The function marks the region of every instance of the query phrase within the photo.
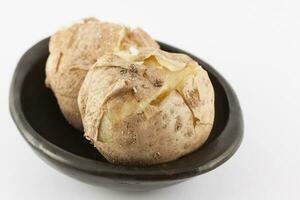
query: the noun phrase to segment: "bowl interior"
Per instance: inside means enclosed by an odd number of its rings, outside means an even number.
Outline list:
[[[75,129],[67,123],[60,111],[55,98],[51,90],[45,87],[44,81],[45,79],[45,65],[48,54],[47,45],[49,40],[45,40],[43,50],[39,52],[40,56],[35,56],[33,61],[31,59],[31,66],[24,66],[24,68],[28,68],[25,74],[21,89],[21,108],[30,126],[34,128],[35,131],[48,141],[66,151],[79,156],[86,158],[103,162],[107,162],[88,141],[83,138],[83,133]],[[215,112],[216,114],[213,128],[208,140],[203,146],[196,151],[177,160],[169,163],[164,164],[164,168],[175,163],[181,162],[183,166],[189,161],[191,165],[195,160],[203,159],[204,153],[201,153],[210,143],[220,136],[227,122],[229,114],[229,107],[227,98],[224,89],[216,77],[209,71],[209,66],[207,69],[207,64],[198,59],[197,60],[200,65],[204,67],[208,72],[214,87],[215,93]],[[161,43],[162,49],[172,52],[181,52],[181,51]],[[183,159],[185,161],[179,161]]]

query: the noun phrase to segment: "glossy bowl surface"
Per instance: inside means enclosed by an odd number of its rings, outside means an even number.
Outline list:
[[[207,142],[200,148],[196,151],[177,160],[168,163],[144,167],[139,167],[116,165],[108,163],[96,150],[88,141],[83,138],[83,134],[70,126],[66,121],[60,111],[53,93],[45,87],[45,64],[49,53],[48,48],[49,37],[35,44],[35,45],[25,53],[19,62],[16,69],[11,83],[9,104],[12,117],[20,132],[24,138],[37,154],[49,164],[65,174],[84,182],[114,189],[137,190],[146,190],[160,188],[184,181],[190,178],[207,172],[219,166],[231,157],[239,147],[242,140],[243,132],[243,121],[242,114],[239,103],[234,91],[224,78],[211,66],[200,59],[179,49],[163,43],[160,43],[162,49],[172,52],[187,53],[203,67],[207,70],[213,84],[215,92],[215,104],[216,114],[213,129]]]

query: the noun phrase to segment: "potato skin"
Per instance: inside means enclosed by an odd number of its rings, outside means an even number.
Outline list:
[[[175,160],[197,149],[206,141],[212,128],[214,117],[214,94],[212,85],[206,72],[191,59],[185,55],[173,54],[154,49],[142,49],[136,58],[127,60],[115,55],[105,55],[89,71],[79,92],[78,103],[84,126],[85,136],[109,162],[128,165],[151,165]],[[178,75],[184,74],[184,68],[194,69],[183,78]],[[176,74],[181,80],[170,79],[171,74]],[[175,81],[176,85],[172,87],[168,86]],[[128,110],[133,111],[124,115]],[[130,69],[133,64],[135,69]],[[134,77],[130,72],[134,72]]]
[[[193,125],[193,117],[189,109],[185,104],[181,96],[174,90],[166,99],[164,99],[158,107],[154,106],[147,107],[152,112],[150,117],[146,117],[145,111],[141,113],[130,116],[123,121],[115,125],[112,129],[112,134],[114,138],[113,143],[108,143],[96,141],[95,144],[96,148],[110,161],[114,163],[118,163],[130,165],[148,165],[166,162],[172,160],[174,160],[198,148],[205,140],[207,136],[200,134],[196,134]]]
[[[70,124],[77,129],[83,130],[82,122],[77,102],[78,93],[87,72],[97,60],[98,58],[107,53],[110,53],[135,46],[137,48],[149,46],[156,48],[159,48],[158,44],[146,33],[140,29],[130,30],[124,26],[112,23],[102,22],[94,18],[87,18],[65,29],[59,31],[52,36],[49,43],[49,48],[50,54],[47,61],[46,68],[46,78],[45,82],[47,87],[53,91],[63,115]]]

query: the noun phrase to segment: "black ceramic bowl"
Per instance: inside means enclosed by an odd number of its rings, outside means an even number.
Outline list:
[[[212,170],[222,164],[234,154],[238,148],[241,142],[243,134],[243,122],[242,115],[238,100],[233,90],[224,78],[214,69],[206,63],[193,55],[188,54],[208,71],[209,75],[214,87],[215,93],[215,112],[216,114],[213,129],[206,143],[196,151],[177,160],[168,163],[144,167],[138,167],[115,165],[107,162],[88,141],[83,138],[83,134],[70,126],[66,121],[60,111],[55,98],[51,91],[45,87],[45,64],[49,53],[48,48],[49,37],[36,44],[24,54],[18,64],[13,77],[10,90],[10,109],[12,117],[22,135],[35,152],[46,162],[60,171],[72,177],[87,183],[115,189],[138,190],[146,190],[163,187],[184,181],[190,178]],[[172,52],[188,53],[163,43],[160,43],[162,49]]]

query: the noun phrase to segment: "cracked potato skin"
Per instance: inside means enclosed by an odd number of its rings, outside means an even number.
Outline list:
[[[94,18],[87,18],[65,29],[59,31],[50,38],[49,47],[50,54],[47,61],[46,68],[46,78],[45,82],[47,87],[53,91],[63,115],[70,124],[77,129],[83,130],[82,122],[77,103],[78,92],[88,71],[97,60],[98,58],[107,53],[110,53],[124,49],[127,49],[133,46],[137,48],[149,46],[156,48],[159,48],[158,44],[146,33],[141,29],[130,30],[124,26],[100,21]]]
[[[132,57],[124,57],[112,54],[104,56],[90,69],[79,92],[78,103],[84,126],[85,136],[109,162],[130,165],[149,165],[167,162],[177,159],[197,149],[206,141],[212,128],[214,117],[214,91],[206,71],[186,55],[169,53],[153,48],[140,49],[139,55]]]

